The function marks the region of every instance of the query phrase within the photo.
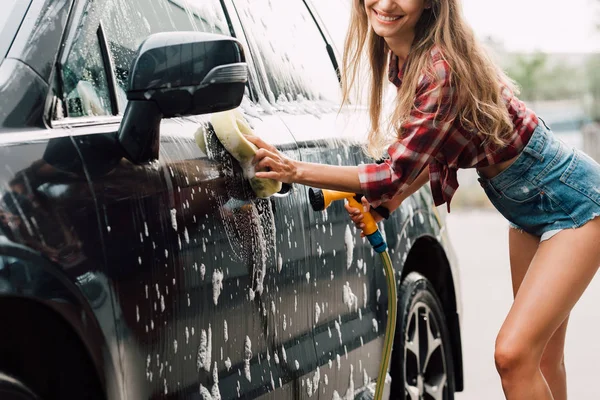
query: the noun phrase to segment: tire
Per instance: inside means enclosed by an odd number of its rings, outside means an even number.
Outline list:
[[[40,400],[37,396],[21,382],[18,380],[1,372],[0,373],[0,399],[5,400]]]
[[[431,283],[423,276],[416,272],[411,272],[405,278],[400,288],[398,302],[398,317],[391,363],[391,372],[392,380],[390,394],[390,399],[399,400],[454,400],[454,382],[455,378],[448,326],[438,298]]]

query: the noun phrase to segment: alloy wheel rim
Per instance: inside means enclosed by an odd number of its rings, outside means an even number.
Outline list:
[[[404,361],[405,383],[405,398],[412,400],[448,400],[447,363],[445,357],[444,346],[439,328],[440,322],[436,319],[429,306],[422,302],[416,302],[410,311],[405,339]]]

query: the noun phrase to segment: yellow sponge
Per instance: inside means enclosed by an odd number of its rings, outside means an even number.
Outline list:
[[[258,178],[255,177],[255,169],[251,162],[258,148],[246,139],[244,135],[255,135],[241,113],[237,109],[213,114],[211,118],[211,123],[217,137],[226,150],[240,163],[245,178],[248,179],[251,186],[258,198],[266,198],[280,191],[282,187],[282,183],[272,179]],[[196,141],[200,148],[205,152],[206,146],[203,127],[196,132]]]

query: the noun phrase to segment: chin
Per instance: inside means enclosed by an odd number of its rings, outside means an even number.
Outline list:
[[[378,27],[373,27],[373,30],[375,34],[383,38],[386,38],[394,36],[396,34],[396,30],[389,29]]]

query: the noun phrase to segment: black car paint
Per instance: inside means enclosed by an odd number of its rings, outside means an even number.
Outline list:
[[[310,211],[305,187],[298,186],[286,196],[256,201],[242,178],[238,165],[216,145],[211,154],[202,154],[192,138],[199,125],[210,131],[206,116],[163,121],[159,160],[138,166],[126,161],[116,142],[117,123],[74,124],[69,128],[51,128],[49,99],[61,42],[65,40],[68,12],[83,2],[35,0],[0,70],[0,136],[1,228],[0,258],[20,261],[11,265],[12,284],[3,287],[2,297],[26,297],[47,305],[70,323],[86,347],[108,398],[153,398],[194,397],[200,384],[211,390],[214,364],[198,368],[198,350],[204,333],[212,338],[212,361],[218,361],[219,388],[222,398],[267,396],[309,398],[308,382],[320,385],[313,395],[330,400],[333,390],[345,393],[353,365],[355,382],[362,382],[361,369],[371,378],[375,378],[385,321],[385,285],[376,257],[351,227],[342,203],[333,204],[323,215]],[[336,133],[333,139],[304,138],[304,126],[318,127],[322,121],[308,116],[270,115],[255,109],[255,117],[247,117],[258,133],[296,159],[337,164],[338,153],[343,162],[353,166],[362,161],[359,149]],[[415,242],[440,242],[443,234],[426,188],[408,200],[384,226],[398,276]],[[447,303],[447,316],[458,344],[456,359],[460,361],[460,339],[455,305]],[[360,300],[356,308],[348,309],[341,296],[347,282]],[[454,295],[454,271],[441,271],[439,286]],[[246,336],[252,341],[251,382],[244,377]],[[347,268],[346,230],[350,228],[354,250],[351,267]],[[223,287],[215,305],[212,277],[224,273]],[[255,277],[265,265],[263,293],[251,295],[258,288]],[[20,332],[16,325],[6,331],[32,341],[33,332]],[[224,366],[220,351],[231,360],[231,370]],[[239,29],[228,2],[232,26]],[[26,280],[13,281],[15,276],[27,276]],[[357,259],[368,265],[359,270]],[[226,341],[223,321],[229,325]],[[340,325],[341,341],[335,328]]]

